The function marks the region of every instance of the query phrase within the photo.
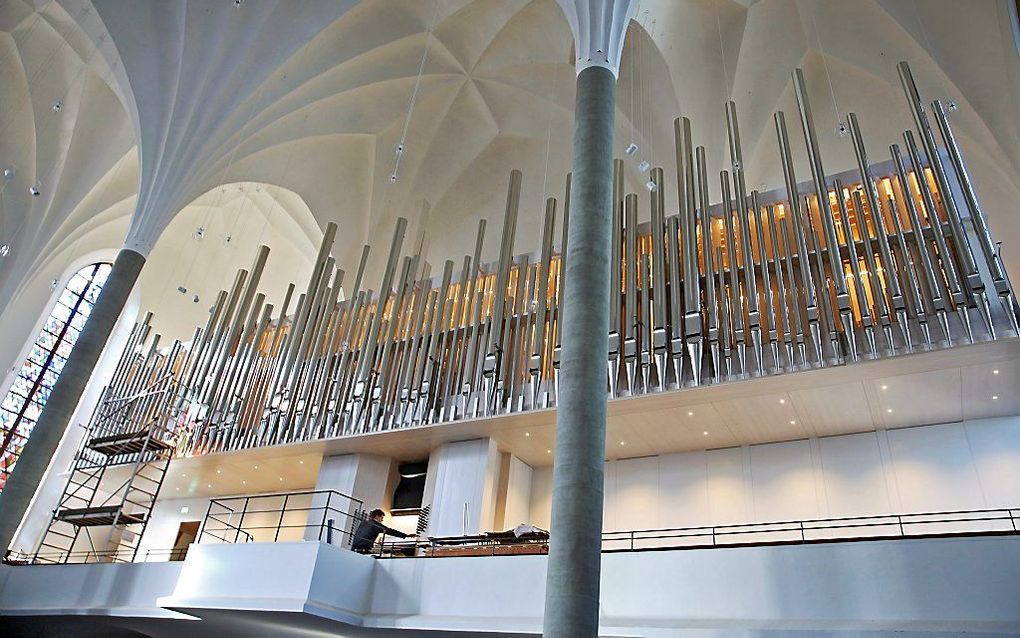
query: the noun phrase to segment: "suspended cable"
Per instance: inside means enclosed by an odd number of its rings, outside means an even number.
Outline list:
[[[837,122],[837,133],[841,136],[845,136],[848,131],[847,125],[841,118],[841,117],[827,60],[827,55],[824,48],[817,25],[814,6],[809,11],[812,23],[812,30],[816,40],[818,48],[821,54],[825,74],[830,94],[833,107],[835,121]]]
[[[410,99],[407,112],[398,144],[395,150],[395,165],[390,177],[391,184],[397,181],[400,162],[405,150],[406,138],[419,91],[434,28],[438,16],[439,6],[439,1],[433,1],[433,14],[426,32],[426,36],[424,48],[420,62],[417,75]]]

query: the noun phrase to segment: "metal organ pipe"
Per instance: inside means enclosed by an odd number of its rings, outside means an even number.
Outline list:
[[[858,116],[847,115],[856,170],[826,175],[802,71],[794,71],[793,82],[811,175],[809,194],[797,181],[785,115],[777,111],[773,117],[784,189],[773,192],[748,191],[735,102],[725,104],[729,169],[719,173],[720,203],[712,207],[705,147],[694,145],[690,119],[674,119],[677,207],[669,212],[663,169],[652,169],[647,202],[626,190],[624,161],[614,161],[610,284],[614,291],[608,325],[607,392],[615,398],[857,360],[859,331],[865,356],[877,357],[952,345],[954,339],[977,340],[1016,334],[1018,310],[942,102],[931,105],[953,174],[948,175],[907,65],[898,67],[924,153],[910,130],[903,133],[906,159],[896,144],[890,145],[891,169],[870,164]],[[96,415],[115,409],[115,401],[156,384],[174,382],[171,401],[148,397],[132,409],[151,416],[166,412],[179,432],[178,453],[192,454],[356,434],[557,406],[570,175],[568,179],[559,246],[555,245],[557,202],[548,197],[541,212],[541,243],[537,256],[514,255],[522,176],[516,169],[510,176],[498,255],[488,266],[481,262],[486,223],[481,219],[473,248],[455,278],[453,260],[434,279],[420,247],[411,255],[402,252],[407,220],[398,218],[378,293],[362,289],[370,247],[363,247],[349,297],[339,299],[345,275],[330,254],[338,227],[327,223],[307,286],[288,315],[296,286],[290,286],[273,325],[274,307],[258,289],[269,249],[260,247],[252,267],[239,271],[229,291],[220,291],[205,323],[187,347],[175,341],[165,356],[158,351],[159,335],[151,335],[151,314],[134,327]],[[957,184],[981,251],[973,252],[952,190]],[[991,308],[983,291],[994,288],[1001,307]],[[640,205],[648,205],[650,224],[639,226]],[[967,309],[976,307],[983,320],[971,325]],[[933,340],[928,323],[933,314],[941,330]]]

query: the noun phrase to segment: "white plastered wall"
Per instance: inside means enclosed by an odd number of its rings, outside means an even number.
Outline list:
[[[1016,507],[1020,501],[1020,417],[1004,417],[807,440],[611,461],[606,463],[605,531],[730,524],[882,514]],[[551,467],[533,469],[530,515],[531,523],[547,527],[550,517]]]
[[[428,532],[429,536],[446,536],[477,533],[492,530],[495,523],[496,506],[500,471],[500,454],[493,439],[484,438],[443,444],[430,455],[423,505],[432,504]]]

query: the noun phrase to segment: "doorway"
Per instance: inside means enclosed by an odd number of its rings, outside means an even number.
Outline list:
[[[183,561],[187,553],[190,544],[194,542],[198,534],[201,522],[199,521],[188,521],[180,523],[169,561]]]

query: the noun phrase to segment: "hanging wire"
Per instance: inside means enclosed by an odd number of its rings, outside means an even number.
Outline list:
[[[837,130],[840,135],[845,135],[848,130],[846,124],[842,121],[827,60],[827,55],[824,48],[817,24],[815,13],[815,5],[813,5],[809,12],[811,17],[813,34],[816,40],[818,48],[821,54],[824,70],[832,102],[835,120],[837,123]]]
[[[728,66],[726,60],[725,49],[721,25],[721,21],[719,5],[719,0],[714,3],[715,14],[717,25],[717,30],[720,48],[721,63],[723,67],[724,77],[724,101],[728,100],[732,97]]]
[[[916,17],[927,52],[940,71],[938,75],[943,92],[948,100],[951,93],[949,85],[946,82],[946,77],[936,51],[932,44],[925,26],[921,10],[917,3],[917,0],[913,0],[913,5]],[[957,103],[951,99],[948,105],[951,110],[957,110]]]
[[[433,32],[439,11],[439,1],[435,0],[433,4],[433,13],[426,34],[425,46],[421,58],[417,75],[410,99],[407,112],[398,144],[395,150],[395,162],[393,171],[390,178],[390,182],[396,182],[400,164],[405,148],[406,139],[421,83]]]
[[[541,198],[539,202],[539,208],[540,210],[547,194],[547,188],[550,158],[551,140],[551,127],[553,116],[553,112],[556,101],[557,88],[555,71],[554,69],[550,83],[549,104],[548,108],[546,138],[546,145],[545,160],[543,174],[543,182],[541,194]]]

